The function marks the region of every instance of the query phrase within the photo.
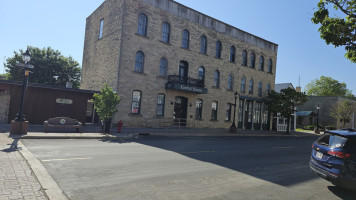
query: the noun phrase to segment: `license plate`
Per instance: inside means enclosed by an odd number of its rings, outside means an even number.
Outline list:
[[[316,157],[320,159],[322,159],[323,155],[321,152],[316,152]]]

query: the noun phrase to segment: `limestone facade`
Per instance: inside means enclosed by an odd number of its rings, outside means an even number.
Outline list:
[[[185,125],[191,127],[227,128],[231,126],[234,110],[234,91],[238,92],[239,96],[237,100],[236,124],[241,128],[257,129],[268,128],[268,113],[262,109],[267,109],[263,99],[267,94],[267,84],[270,89],[274,89],[278,45],[231,26],[171,0],[107,0],[87,18],[82,69],[82,89],[99,90],[106,83],[116,91],[122,99],[118,107],[119,111],[114,117],[113,123],[122,120],[125,126],[147,126],[147,121],[177,118],[178,106],[183,98],[183,117],[186,121]],[[204,67],[204,89],[208,92],[202,93],[170,88],[166,86],[170,75],[182,75],[186,76],[185,80],[199,79],[199,67]],[[166,22],[169,26],[169,42],[164,41],[162,24]],[[142,21],[138,20],[142,14],[146,18],[145,34],[141,34],[139,25]],[[162,57],[167,61],[166,73],[160,73],[160,66]],[[207,39],[206,48],[206,54],[201,52],[201,40],[203,35]],[[187,49],[182,43],[184,30],[189,32]],[[197,99],[202,101],[201,117],[197,116]],[[217,59],[216,46],[219,40],[221,45],[221,56]],[[247,53],[247,66],[243,65],[243,50]],[[139,92],[140,102],[133,97],[134,90]],[[163,106],[158,100],[158,94],[164,95]],[[235,48],[234,59],[231,60],[231,46]],[[217,102],[216,116],[212,108],[213,102]],[[264,59],[263,69],[260,69],[260,59],[262,55]],[[215,74],[219,71],[219,83],[217,87]],[[243,76],[245,80],[245,92],[241,88]],[[249,93],[249,86],[251,79],[253,83],[253,90]],[[144,65],[139,71],[135,67],[137,63]],[[255,66],[251,67],[253,53],[255,58]],[[182,72],[179,67],[183,62],[186,66]],[[138,52],[143,54],[143,59],[137,59]],[[234,78],[229,81],[229,75]],[[258,89],[261,82],[262,88]]]

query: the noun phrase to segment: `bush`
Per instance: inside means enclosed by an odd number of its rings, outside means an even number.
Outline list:
[[[304,128],[302,129],[309,130],[314,130],[314,125],[307,125],[309,126],[304,126]]]

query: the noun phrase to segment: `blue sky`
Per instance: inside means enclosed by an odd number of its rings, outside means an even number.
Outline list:
[[[319,25],[312,24],[310,19],[315,11],[318,0],[197,0],[176,0],[176,1],[219,20],[279,45],[277,59],[276,83],[283,83],[290,82],[296,87],[299,83],[298,79],[300,75],[300,84],[304,90],[306,84],[315,79],[319,79],[321,75],[328,76],[347,84],[347,88],[351,90],[356,94],[356,64],[353,64],[344,57],[345,52],[344,48],[338,48],[328,45],[321,39],[317,30]],[[65,56],[71,56],[81,64],[82,60],[86,19],[104,0],[67,0],[57,1],[35,0],[7,0],[0,3],[0,25],[1,29],[0,40],[0,58],[3,64],[6,57],[12,57],[15,50],[24,49],[29,45],[41,48],[49,46],[61,52]],[[0,73],[5,73],[4,68],[1,64]]]

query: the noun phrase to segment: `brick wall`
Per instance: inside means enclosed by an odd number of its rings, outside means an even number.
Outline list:
[[[0,93],[0,123],[7,123],[8,121],[9,110],[10,104],[10,100],[11,96],[8,94],[4,93]]]

